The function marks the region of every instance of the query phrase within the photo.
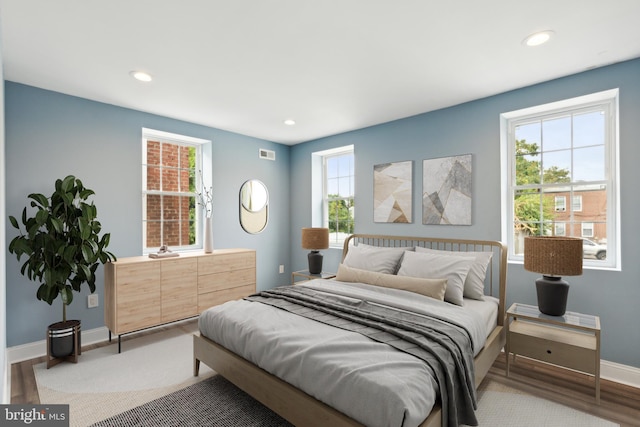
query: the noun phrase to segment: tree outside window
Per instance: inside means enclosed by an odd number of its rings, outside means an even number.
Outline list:
[[[557,103],[503,114],[508,144],[508,193],[508,213],[513,229],[505,229],[510,250],[510,259],[522,260],[525,236],[532,235],[563,235],[577,237],[590,237],[596,244],[606,247],[597,259],[585,261],[585,265],[615,267],[619,261],[615,242],[618,238],[618,229],[615,199],[617,195],[616,171],[617,167],[615,122],[617,90],[613,90]]]
[[[355,177],[354,168],[354,160],[353,149],[332,155],[327,155],[324,159],[324,184],[326,197],[324,203],[326,215],[325,221],[330,233],[330,244],[335,245],[341,245],[345,238],[349,235],[354,233],[354,181]]]

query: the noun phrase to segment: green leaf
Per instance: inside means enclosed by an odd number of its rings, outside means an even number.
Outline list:
[[[73,300],[73,291],[71,287],[69,286],[65,286],[64,288],[60,290],[60,294],[63,302],[66,305],[70,305]]]
[[[47,210],[42,209],[37,211],[36,216],[36,222],[38,226],[42,226],[46,224],[49,214]]]
[[[9,216],[9,219],[12,226],[17,229],[20,229],[19,225],[15,217],[11,216]]]
[[[65,206],[72,206],[73,204],[74,197],[73,196],[71,193],[65,192],[66,193],[61,193],[60,196],[63,200]]]
[[[63,258],[66,262],[71,264],[74,260],[76,252],[76,246],[71,245],[65,247],[64,250]]]
[[[92,251],[90,246],[86,245],[82,245],[82,248],[81,248],[84,261],[88,263],[90,263],[91,262],[94,255],[93,251]]]
[[[90,280],[93,276],[92,272],[89,269],[85,264],[80,264],[79,266],[83,272],[84,273],[84,277],[88,280]]]
[[[70,176],[65,177],[61,184],[61,190],[67,193],[73,189],[75,178],[73,175],[68,175]]]
[[[63,233],[64,229],[64,224],[62,220],[58,218],[54,217],[51,217],[50,220],[52,225],[54,229],[57,233]]]
[[[49,207],[49,203],[48,199],[44,195],[37,193],[33,193],[28,195],[28,198],[33,200],[42,207],[44,208],[48,208]]]
[[[92,240],[88,240],[84,243],[88,244],[93,252],[94,255],[98,253],[99,253],[100,249],[99,245],[94,241]],[[93,257],[91,261],[92,263],[93,261]]]
[[[82,240],[87,240],[91,237],[92,231],[92,230],[88,221],[84,218],[79,218],[78,220],[78,224]]]
[[[84,188],[80,193],[80,198],[83,200],[85,200],[92,195],[93,195],[96,193],[92,190]]]
[[[48,268],[44,270],[43,275],[44,283],[49,286],[54,286],[55,282],[55,273],[56,272],[51,269]]]
[[[53,302],[57,297],[59,292],[56,287],[50,287],[43,283],[39,288],[37,294],[37,298],[46,302],[51,306]]]

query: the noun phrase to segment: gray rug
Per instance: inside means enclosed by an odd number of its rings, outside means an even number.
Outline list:
[[[177,426],[213,426],[232,427],[243,426],[250,427],[254,426],[285,427],[292,425],[239,389],[219,375],[215,375],[211,378],[185,388],[94,424],[93,427],[115,427],[144,426],[153,427],[162,426],[166,427]],[[202,401],[206,395],[206,402]]]
[[[220,376],[216,375],[210,378],[94,424],[95,427],[130,427],[137,426],[154,427],[161,426],[165,427],[190,426],[256,427],[260,426],[289,427],[289,423]],[[493,381],[486,381],[479,391],[479,407],[477,413],[478,420],[481,427],[610,427],[620,425],[556,403],[521,392]]]

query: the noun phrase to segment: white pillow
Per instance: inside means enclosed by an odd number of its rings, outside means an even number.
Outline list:
[[[470,268],[469,272],[464,283],[464,289],[463,293],[464,297],[479,300],[484,300],[484,292],[485,278],[488,265],[491,260],[493,253],[488,251],[480,252],[456,252],[452,251],[429,249],[431,248],[416,247],[415,251],[419,253],[434,253],[462,257],[476,257]]]
[[[406,251],[404,255],[398,274],[400,276],[406,276],[426,278],[447,278],[447,285],[444,300],[460,306],[464,305],[463,296],[464,282],[475,257],[464,257],[443,255],[439,254],[411,252]]]
[[[421,294],[438,300],[443,301],[447,284],[447,279],[429,279],[394,275],[369,271],[348,267],[340,263],[336,277],[336,280],[344,282],[358,282],[383,287],[398,289]]]
[[[405,251],[409,250],[413,251],[414,248],[402,247],[380,247],[363,244],[359,244],[356,246],[350,246],[346,256],[343,262],[348,267],[364,270],[389,274],[396,274],[400,260]]]

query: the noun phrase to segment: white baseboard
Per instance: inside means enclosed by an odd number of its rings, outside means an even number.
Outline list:
[[[14,363],[20,362],[40,357],[46,355],[46,340],[41,340],[39,341],[20,345],[7,348],[7,362],[9,366]],[[108,335],[109,331],[107,327],[101,327],[89,330],[82,330],[82,346],[103,342],[108,340]]]
[[[640,388],[640,368],[620,364],[613,362],[602,360],[601,363],[601,378],[615,382],[628,385],[633,387]]]

